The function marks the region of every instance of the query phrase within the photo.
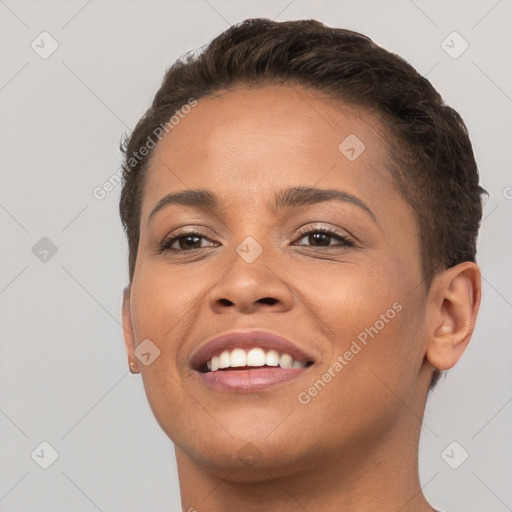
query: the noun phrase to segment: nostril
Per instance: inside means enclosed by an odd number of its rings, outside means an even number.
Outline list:
[[[269,297],[261,299],[258,301],[261,302],[272,305],[276,303],[277,301],[277,299]]]

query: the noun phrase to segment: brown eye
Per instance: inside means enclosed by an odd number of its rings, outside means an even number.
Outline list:
[[[338,246],[351,247],[355,245],[349,238],[345,236],[327,229],[314,229],[301,234],[301,236],[296,240],[302,240],[307,239],[308,244],[313,247],[327,247]],[[331,241],[336,241],[339,243],[332,244]]]
[[[209,240],[201,233],[193,231],[190,231],[165,239],[159,246],[158,254],[168,251],[185,252],[213,246],[213,242],[205,246],[201,246],[201,240]]]

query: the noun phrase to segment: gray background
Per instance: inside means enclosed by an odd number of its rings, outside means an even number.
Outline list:
[[[420,475],[425,494],[432,504],[450,512],[512,511],[512,437],[512,374],[511,370],[512,290],[510,221],[512,210],[511,140],[512,82],[512,5],[510,0],[452,1],[399,0],[391,1],[243,1],[213,0],[141,2],[84,0],[39,2],[0,0],[0,46],[2,54],[0,73],[1,158],[0,221],[2,240],[0,267],[1,354],[0,359],[0,511],[9,512],[179,511],[180,503],[172,442],[161,432],[147,404],[140,377],[128,373],[120,324],[121,292],[127,280],[127,250],[118,215],[119,186],[100,201],[91,192],[116,172],[121,163],[118,146],[122,133],[131,130],[150,102],[167,67],[185,51],[200,47],[231,24],[256,15],[280,20],[315,18],[330,25],[362,31],[389,50],[399,54],[430,79],[448,103],[460,112],[470,131],[484,186],[489,191],[478,249],[478,260],[483,272],[483,300],[473,340],[463,358],[431,396],[425,416],[420,449]],[[446,53],[440,43],[456,30],[470,45],[456,60]],[[45,60],[31,48],[31,41],[50,49],[50,41],[37,36],[47,30],[60,46]],[[469,458],[456,470],[448,465],[442,451],[455,440],[458,444],[450,455],[452,465],[468,451]],[[50,450],[38,446],[45,440],[59,453],[56,461],[46,470],[37,465],[50,461]],[[51,240],[58,252],[45,254],[45,237]],[[449,44],[460,50],[461,40]]]

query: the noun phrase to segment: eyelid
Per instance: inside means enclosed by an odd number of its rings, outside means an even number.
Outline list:
[[[176,231],[174,231],[164,237],[161,242],[158,243],[157,254],[161,254],[167,250],[171,250],[170,246],[177,238],[196,235],[201,237],[211,242],[215,242],[205,232],[201,227],[191,225],[186,227],[180,228]],[[185,253],[191,251],[186,251],[172,250],[177,253],[181,252]]]
[[[356,246],[356,241],[354,237],[346,231],[340,229],[333,226],[327,226],[324,224],[314,223],[301,227],[297,233],[295,240],[303,235],[308,234],[312,232],[323,232],[329,234],[335,235]]]

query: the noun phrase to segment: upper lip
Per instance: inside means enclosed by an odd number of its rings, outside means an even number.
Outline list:
[[[190,361],[192,367],[196,370],[200,371],[213,356],[218,355],[225,350],[232,350],[236,348],[241,348],[249,350],[254,347],[259,347],[265,350],[269,350],[273,349],[282,354],[287,353],[296,360],[305,363],[310,362],[314,362],[314,358],[288,339],[273,333],[262,330],[247,330],[245,331],[233,331],[225,332],[203,343],[191,357]]]

